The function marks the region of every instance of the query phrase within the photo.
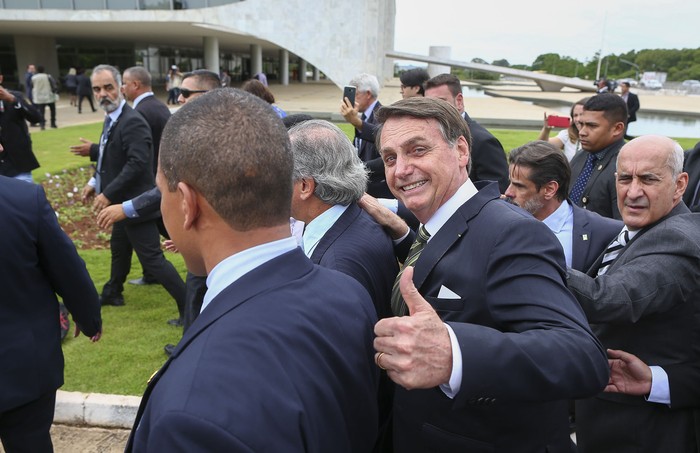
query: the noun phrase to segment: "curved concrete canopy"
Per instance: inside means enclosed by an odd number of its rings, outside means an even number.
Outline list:
[[[42,37],[75,38],[189,47],[201,47],[204,36],[218,38],[220,52],[248,53],[252,44],[260,45],[265,56],[277,58],[279,50],[286,49],[319,69],[338,86],[344,86],[356,73],[365,72],[376,74],[380,81],[393,76],[392,62],[384,54],[393,48],[395,0],[357,0],[352,2],[315,0],[302,0],[279,2],[249,0],[216,7],[172,11],[164,10],[29,10],[3,9],[0,19],[0,28],[3,34]]]

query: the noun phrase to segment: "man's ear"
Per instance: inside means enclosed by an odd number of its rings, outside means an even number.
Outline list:
[[[300,186],[300,198],[305,201],[312,197],[314,194],[316,183],[314,179],[309,177],[304,177],[299,180]]]
[[[196,190],[185,182],[179,182],[177,186],[177,190],[181,198],[181,203],[180,207],[183,215],[183,229],[186,230],[191,229],[199,215],[200,209],[198,198],[198,194]]]
[[[544,190],[543,196],[544,195],[545,200],[550,200],[554,198],[556,198],[559,187],[558,183],[555,181],[550,181],[540,188]]]

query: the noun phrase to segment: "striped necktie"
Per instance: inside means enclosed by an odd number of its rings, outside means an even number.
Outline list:
[[[416,238],[409,251],[408,257],[402,266],[401,270],[397,276],[392,289],[391,302],[392,311],[395,316],[403,316],[408,314],[408,308],[404,301],[400,291],[400,280],[404,269],[408,266],[413,266],[418,259],[430,236],[430,235],[423,225],[421,225]]]
[[[619,255],[628,242],[629,240],[629,232],[625,227],[605,250],[600,266],[598,270],[597,276],[604,275],[612,263]]]

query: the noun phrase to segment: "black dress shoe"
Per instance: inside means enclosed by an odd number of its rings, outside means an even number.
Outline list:
[[[141,278],[130,280],[128,282],[129,284],[136,285],[149,285],[156,284],[159,282],[144,279],[144,277],[139,277]]]
[[[164,351],[167,356],[169,357],[173,354],[175,347],[175,345],[171,344],[166,344],[164,347]]]
[[[182,318],[174,318],[176,319],[171,319],[167,321],[167,324],[172,326],[181,327],[183,326],[183,322]]]
[[[100,299],[100,305],[103,306],[107,305],[116,306],[124,306],[125,304],[123,296],[113,297],[106,297],[100,296],[99,301]]]

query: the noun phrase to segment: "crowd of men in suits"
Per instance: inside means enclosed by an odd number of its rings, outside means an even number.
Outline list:
[[[379,84],[375,76],[360,74],[349,83],[357,88],[355,104],[344,98],[340,112],[356,129],[354,144],[334,124],[318,120],[282,122],[266,102],[240,90],[221,87],[217,74],[201,70],[183,75],[180,109],[171,116],[152,97],[149,72],[138,66],[121,73],[110,65],[99,65],[92,72],[93,92],[106,117],[99,144],[84,140],[71,150],[96,162],[96,172],[83,191],[101,226],[112,226],[110,278],[99,297],[73,246],[59,247],[56,257],[22,234],[16,218],[48,228],[47,237],[62,236],[40,189],[0,178],[2,206],[36,206],[35,217],[8,210],[8,263],[34,256],[31,267],[10,275],[5,286],[29,277],[48,282],[32,303],[49,305],[57,293],[70,300],[78,289],[90,297],[66,304],[88,337],[100,338],[99,305],[124,305],[122,293],[133,249],[144,267],[144,277],[162,283],[176,300],[185,331],[145,390],[126,451],[431,451],[570,451],[569,402],[576,399],[577,447],[581,452],[696,451],[700,446],[700,219],[698,215],[700,144],[686,156],[677,144],[662,136],[643,136],[624,143],[628,112],[625,100],[607,92],[588,99],[578,122],[582,151],[569,163],[560,149],[539,140],[512,150],[508,160],[499,141],[466,114],[460,81],[447,73],[429,79],[419,71],[401,80],[405,99],[384,107],[378,102]],[[0,438],[8,453],[31,441],[32,451],[51,451],[49,434],[61,353],[52,338],[51,379],[26,391],[17,378],[29,374],[26,360],[7,377],[18,398],[0,398]],[[167,234],[188,265],[186,284],[159,249],[159,231]],[[58,274],[56,258],[73,264]],[[35,313],[16,316],[16,324],[27,323]],[[64,288],[70,272],[76,288]],[[41,308],[48,319],[58,308]]]

